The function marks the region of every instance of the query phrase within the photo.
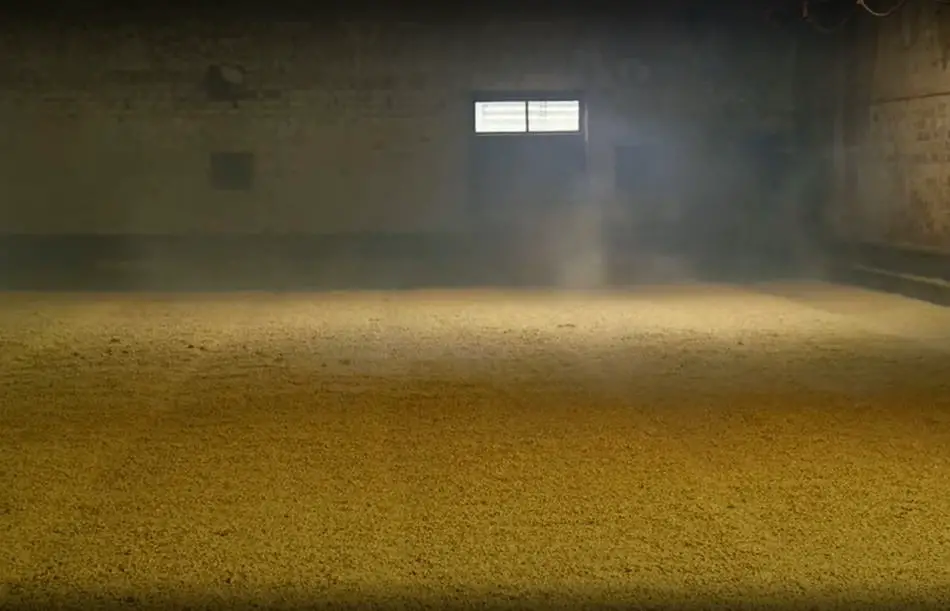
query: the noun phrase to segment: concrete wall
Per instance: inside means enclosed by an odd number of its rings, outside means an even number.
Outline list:
[[[307,22],[202,20],[168,27],[134,25],[60,26],[7,23],[0,39],[0,113],[5,145],[0,152],[0,234],[125,236],[391,233],[445,235],[468,228],[468,159],[473,90],[584,90],[588,104],[589,183],[579,186],[584,197],[610,205],[614,186],[613,147],[622,142],[660,142],[677,150],[678,183],[695,197],[723,183],[722,172],[709,166],[709,159],[724,159],[723,151],[709,139],[717,134],[788,130],[792,111],[789,47],[759,29],[757,38],[692,32],[647,21],[636,29],[606,20],[598,24],[569,20],[538,22],[513,20],[460,25],[359,21],[317,25]],[[256,160],[254,187],[245,192],[213,189],[208,176],[209,154],[218,151],[251,152]],[[248,96],[236,104],[209,100],[201,84],[209,64],[238,64],[246,70]]]

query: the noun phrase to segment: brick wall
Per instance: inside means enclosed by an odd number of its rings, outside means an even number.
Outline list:
[[[848,240],[889,244],[906,248],[950,251],[950,77],[950,8],[928,0],[910,0],[901,11],[886,19],[863,18],[862,29],[851,42],[850,61],[842,54],[846,63],[841,80],[843,106],[838,109],[840,140],[838,191],[835,201],[833,222],[838,235]]]
[[[140,236],[110,249],[142,250],[143,236],[281,234],[327,235],[354,234],[452,235],[471,226],[467,204],[473,90],[583,90],[588,104],[588,184],[578,186],[584,196],[610,206],[614,193],[614,149],[619,143],[658,142],[677,150],[675,164],[685,196],[701,197],[723,179],[707,164],[720,157],[715,141],[724,126],[734,134],[788,129],[792,98],[786,49],[759,28],[745,38],[666,27],[648,20],[635,28],[607,20],[597,23],[555,19],[547,22],[505,21],[461,25],[359,21],[320,25],[304,22],[198,20],[182,26],[4,24],[0,44],[0,112],[6,145],[0,152],[0,234],[19,234],[16,250],[30,257],[53,246],[22,240],[22,236]],[[219,190],[209,182],[209,155],[214,152],[249,152],[255,157],[254,186],[248,190]],[[210,64],[237,64],[246,71],[246,95],[237,103],[210,100],[201,83]],[[62,253],[73,252],[88,241],[73,241]],[[183,247],[163,245],[160,259]],[[630,212],[613,209],[614,219]]]
[[[454,78],[449,56],[433,52],[439,41],[415,36],[408,27],[400,33],[415,45],[387,47],[381,40],[368,52],[375,33],[371,25],[335,32],[341,40],[328,40],[326,30],[296,24],[235,25],[194,24],[191,28],[23,30],[18,38],[5,38],[5,91],[0,109],[9,133],[0,178],[6,192],[2,223],[6,231],[48,233],[331,232],[388,228],[394,231],[440,227],[448,223],[463,194],[467,121],[464,78]],[[256,160],[254,187],[247,192],[214,190],[208,179],[208,155],[216,150],[253,152]],[[238,64],[246,69],[249,98],[237,104],[209,101],[201,85],[207,66],[221,62]]]
[[[186,28],[8,26],[0,42],[0,110],[7,144],[0,167],[5,203],[0,209],[0,224],[6,232],[172,233],[190,231],[294,231],[317,232],[442,229],[459,223],[466,186],[466,147],[470,123],[470,92],[478,88],[590,90],[591,152],[595,181],[610,185],[613,142],[621,139],[700,137],[696,125],[731,103],[751,121],[774,119],[777,114],[740,108],[754,103],[734,86],[731,92],[709,72],[727,50],[717,41],[693,41],[672,35],[631,50],[577,24],[525,23],[460,27],[450,32],[436,26],[359,22],[333,28],[291,23],[195,23]],[[256,180],[250,192],[217,191],[208,184],[208,154],[214,151],[248,151],[256,155]],[[245,67],[250,97],[237,105],[208,101],[200,85],[207,66],[220,61]]]

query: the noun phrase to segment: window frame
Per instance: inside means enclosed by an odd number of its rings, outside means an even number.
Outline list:
[[[586,102],[581,92],[574,90],[559,91],[476,92],[472,97],[470,108],[471,128],[472,135],[479,138],[486,137],[503,137],[518,136],[522,137],[569,136],[585,137],[587,129],[587,113]],[[520,102],[524,104],[525,122],[525,131],[477,131],[476,107],[480,103],[494,103],[496,102]],[[557,130],[531,131],[529,105],[533,102],[578,102],[578,130]]]

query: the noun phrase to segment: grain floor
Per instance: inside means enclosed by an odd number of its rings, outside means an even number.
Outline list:
[[[464,607],[641,605],[662,608],[776,606],[950,608],[950,310],[891,296],[816,283],[745,288],[722,286],[656,287],[617,293],[566,294],[487,290],[380,293],[170,295],[9,293],[0,296],[0,607],[226,607],[323,605]]]

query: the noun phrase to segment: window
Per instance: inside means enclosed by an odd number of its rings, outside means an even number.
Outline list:
[[[581,131],[581,103],[577,100],[525,100],[521,101],[491,101],[475,102],[475,132],[481,134],[548,133],[576,133]]]
[[[475,102],[475,133],[523,133],[527,131],[527,124],[526,101],[499,101],[495,102]]]
[[[254,175],[254,157],[252,153],[242,152],[217,152],[210,155],[210,182],[215,189],[228,190],[248,190],[252,188]]]
[[[580,132],[580,101],[574,101],[528,101],[527,106],[527,112],[528,132]]]

